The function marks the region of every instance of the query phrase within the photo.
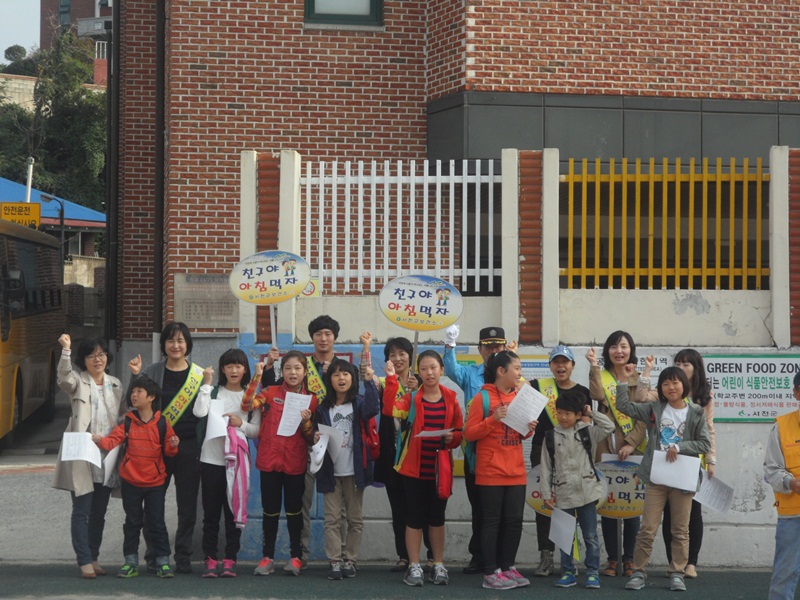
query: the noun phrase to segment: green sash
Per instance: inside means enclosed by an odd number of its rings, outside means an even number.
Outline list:
[[[548,398],[548,400],[545,409],[549,418],[554,426],[558,425],[556,414],[556,402],[559,392],[556,382],[554,378],[544,378],[538,380],[540,392]]]
[[[318,398],[325,398],[327,394],[327,391],[322,378],[316,366],[312,355],[307,357],[308,372],[307,379],[307,384],[308,390],[312,392]]]
[[[616,406],[616,395],[617,381],[614,376],[610,371],[603,369],[601,373],[602,386],[610,409],[615,420],[626,437],[634,428],[634,422],[632,418],[619,412]],[[639,451],[644,452],[647,445],[646,437],[637,448]]]
[[[203,378],[203,369],[196,364],[192,363],[189,370],[189,374],[186,380],[179,390],[162,412],[162,414],[173,427],[176,424],[189,406],[199,390],[202,384]]]

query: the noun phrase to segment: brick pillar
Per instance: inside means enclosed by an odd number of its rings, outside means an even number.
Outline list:
[[[533,344],[542,343],[542,213],[543,191],[543,153],[539,151],[519,151],[519,212],[520,276],[520,343]]]
[[[259,153],[258,158],[257,176],[258,180],[257,205],[258,224],[257,229],[257,251],[261,251],[278,249],[278,217],[280,213],[279,203],[280,199],[280,158],[267,153]],[[256,334],[256,343],[270,343],[272,338],[269,307],[257,307]]]
[[[789,149],[789,197],[788,202],[789,250],[789,291],[791,344],[795,346],[800,345],[800,149]]]

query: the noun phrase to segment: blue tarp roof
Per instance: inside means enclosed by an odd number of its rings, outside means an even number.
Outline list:
[[[59,197],[64,202],[65,221],[88,221],[106,224],[106,215],[102,213]],[[0,202],[25,202],[26,186],[4,178],[0,178]],[[58,219],[59,215],[60,204],[54,201],[46,202],[41,202],[41,191],[32,187],[30,201],[41,204],[41,218]]]

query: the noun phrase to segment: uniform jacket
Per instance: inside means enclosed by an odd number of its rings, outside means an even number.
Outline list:
[[[133,410],[125,416],[131,419],[126,450],[119,467],[120,478],[132,485],[139,487],[156,487],[164,484],[167,476],[164,455],[172,457],[177,454],[178,448],[171,445],[168,440],[176,434],[167,420],[163,448],[157,423],[162,415],[158,410],[147,423],[141,420],[138,411]],[[125,425],[123,421],[107,436],[100,441],[99,446],[106,451],[110,451],[125,441]]]
[[[91,375],[87,372],[74,369],[69,356],[62,355],[57,366],[57,380],[59,387],[70,397],[71,413],[65,432],[73,433],[82,432],[88,432],[92,419],[92,406],[90,398],[91,388]],[[94,487],[90,462],[82,461],[70,461],[62,462],[60,450],[55,466],[54,477],[52,486],[57,489],[72,491],[78,496],[93,492]],[[115,401],[120,406],[124,405],[122,399],[123,389],[119,380],[106,374],[105,378],[110,381]]]

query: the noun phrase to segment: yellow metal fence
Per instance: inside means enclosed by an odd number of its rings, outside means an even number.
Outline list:
[[[644,162],[623,160],[606,162],[570,159],[568,173],[560,177],[560,265],[561,287],[571,289],[769,289],[768,218],[769,174],[765,172],[760,157],[752,168],[749,160],[723,162],[719,157],[712,165],[706,157],[699,166],[694,159],[683,165],[680,159]]]

